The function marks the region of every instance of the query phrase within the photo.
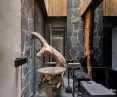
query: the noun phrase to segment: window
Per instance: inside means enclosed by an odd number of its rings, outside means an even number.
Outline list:
[[[50,34],[50,45],[56,49],[64,55],[65,55],[65,27],[51,27]],[[55,61],[50,55],[50,60],[48,61],[52,62],[56,62]]]

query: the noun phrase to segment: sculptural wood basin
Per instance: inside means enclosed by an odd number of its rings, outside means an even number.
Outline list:
[[[60,74],[66,71],[66,68],[64,67],[44,67],[46,68],[42,68],[38,69],[38,72],[45,74],[56,75],[56,74]]]
[[[49,80],[53,80],[51,79],[56,75],[61,74],[66,71],[66,68],[64,67],[47,67],[43,68],[37,69],[39,70],[37,71],[45,75],[45,79]]]
[[[37,71],[41,73],[41,81],[38,86],[39,86],[38,91],[38,92],[45,91],[47,92],[48,97],[53,97],[53,89],[56,88],[61,88],[59,87],[63,86],[63,77],[65,70],[66,72],[67,64],[66,59],[64,57],[60,52],[48,44],[46,40],[41,36],[42,35],[36,32],[33,32],[31,33],[33,38],[37,38],[40,42],[42,45],[41,49],[37,51],[36,56],[37,57],[46,56],[50,55],[51,56],[55,59],[57,64],[56,63],[56,67],[49,67],[41,68]]]

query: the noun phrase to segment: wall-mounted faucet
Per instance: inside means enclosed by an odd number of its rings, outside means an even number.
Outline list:
[[[28,62],[28,58],[16,58],[15,63],[15,67],[18,67]]]

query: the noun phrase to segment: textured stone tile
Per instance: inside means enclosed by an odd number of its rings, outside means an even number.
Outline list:
[[[72,0],[68,0],[68,10],[72,8]]]
[[[22,78],[22,89],[25,87],[28,82],[29,78],[28,79],[28,74],[26,74],[25,77]]]
[[[84,29],[84,23],[82,18],[79,24],[79,29],[82,30]]]
[[[101,66],[103,58],[102,55],[102,53],[101,53],[103,49],[103,17],[102,6],[100,6],[95,10],[94,15],[94,26],[95,24],[93,35],[93,47],[95,51],[95,58],[99,63]]]
[[[32,59],[29,58],[28,61],[28,70],[29,70],[33,68],[34,68],[34,63],[33,65]]]
[[[78,20],[78,17],[80,20],[81,15],[80,14],[80,10],[77,8],[72,8],[71,13],[72,11],[72,20]]]
[[[68,19],[67,26],[68,30],[67,32],[68,36],[67,40],[69,44],[68,48],[69,50],[68,49],[69,53],[68,51],[69,54],[67,54],[68,59],[73,58],[71,59],[76,59],[77,55],[75,55],[79,52],[78,51],[80,52],[82,48],[81,45],[84,45],[82,44],[83,42],[83,34],[78,34],[84,32],[82,31],[83,29],[83,24],[80,14],[80,10],[79,6],[80,4],[80,0],[68,0],[68,2],[73,2],[68,4],[70,5],[67,7],[69,7],[68,12],[68,17],[67,21]]]
[[[34,30],[34,20],[30,18],[28,18],[28,32],[33,32]]]
[[[22,92],[22,96],[20,97],[30,97],[29,87],[29,83],[28,82],[27,86],[24,87]]]
[[[84,41],[84,34],[82,30],[79,30],[78,36],[79,40],[79,42],[83,47]],[[82,48],[81,47],[81,49],[82,49]]]
[[[72,0],[72,7],[79,7],[80,1],[81,0]]]
[[[22,97],[34,97],[34,91],[35,91],[33,87],[34,87],[34,66],[33,61],[34,61],[33,57],[30,56],[34,55],[32,50],[33,50],[32,46],[31,35],[30,33],[34,31],[34,17],[33,19],[34,11],[34,0],[21,0],[22,5],[21,12],[21,25],[22,37],[21,41],[22,39],[22,52],[24,48],[24,44],[26,48],[25,50],[26,54],[25,58],[26,57],[28,58],[28,62],[27,65],[22,66],[22,82],[21,80],[22,84]],[[23,55],[22,56],[23,58]]]
[[[77,49],[73,48],[71,48],[70,51],[71,58],[74,60],[76,60],[77,54]]]
[[[68,20],[67,24],[68,30],[67,32],[68,36],[67,40],[70,45],[68,47],[69,50],[68,50],[70,54],[66,54],[69,56],[67,56],[69,59],[72,58],[73,55],[73,58],[76,58],[75,56],[76,56],[74,53],[74,50],[71,49],[75,49],[75,51],[77,54],[77,60],[78,58],[79,60],[78,56],[79,57],[83,54],[84,46],[83,48],[84,44],[84,33],[83,35],[84,29],[83,31],[84,27],[84,22],[82,21],[85,21],[81,18],[80,14],[80,10],[79,6],[80,4],[80,0],[68,0],[68,17],[67,21]],[[94,30],[92,36],[93,34],[93,48],[99,49],[102,53],[102,48],[104,48],[100,45],[103,45],[102,39],[103,37],[103,19],[102,15],[103,15],[102,9],[102,5],[101,5],[95,10],[94,15]],[[100,55],[97,53],[98,54],[97,57],[99,60],[100,58],[98,57],[101,57],[101,55]],[[99,51],[95,51],[97,52]]]
[[[78,30],[80,25],[80,21],[78,19],[77,21],[73,21],[73,30]]]
[[[76,31],[72,31],[72,36],[73,36],[77,37],[78,31],[74,30]]]
[[[28,67],[25,63],[25,65],[21,67],[23,68],[22,71],[24,77],[28,72]]]
[[[21,29],[28,30],[28,19],[26,17],[22,17],[21,22]]]

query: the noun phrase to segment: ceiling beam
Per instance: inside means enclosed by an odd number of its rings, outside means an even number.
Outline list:
[[[83,16],[86,12],[89,7],[90,7],[94,10],[98,7],[103,0],[81,0],[81,16]]]

